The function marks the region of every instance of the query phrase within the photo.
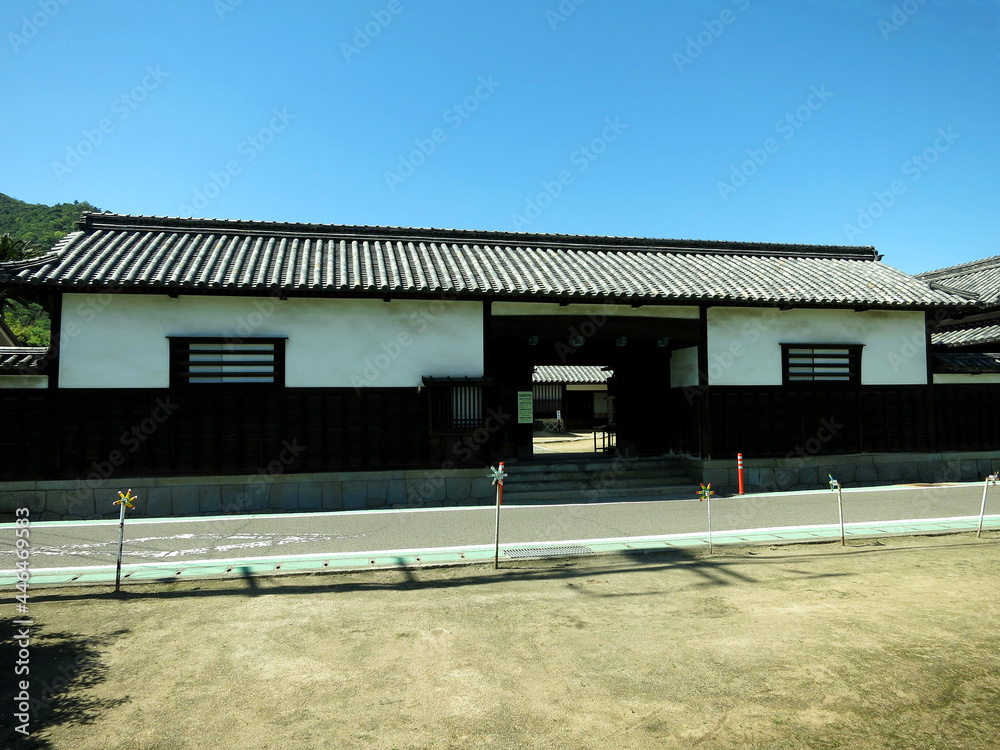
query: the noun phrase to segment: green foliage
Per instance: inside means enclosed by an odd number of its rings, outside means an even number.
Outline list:
[[[35,256],[41,253],[40,248],[36,245],[25,239],[15,239],[9,234],[4,234],[0,236],[0,262],[14,261],[27,259]]]
[[[39,204],[30,204],[0,193],[0,234],[10,234],[13,240],[23,240],[36,247],[42,252],[48,251],[59,239],[72,230],[77,219],[86,211],[100,211],[88,202],[63,203],[50,206]]]
[[[30,258],[49,251],[55,243],[73,229],[81,214],[87,211],[100,211],[88,202],[63,203],[52,206],[26,203],[0,193],[0,262]],[[0,303],[4,321],[19,341],[28,346],[48,346],[50,341],[50,321],[47,312],[37,303],[21,304],[11,299]]]
[[[7,300],[4,306],[4,321],[18,340],[26,346],[48,346],[50,342],[50,319],[42,306],[36,303],[32,303],[25,306],[11,300]]]

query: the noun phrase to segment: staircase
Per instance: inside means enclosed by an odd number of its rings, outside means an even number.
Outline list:
[[[615,458],[611,459],[589,458],[509,464],[506,469],[509,475],[504,485],[504,502],[517,504],[573,503],[639,499],[644,500],[695,498],[697,485],[685,471],[677,459],[665,457],[630,459]]]

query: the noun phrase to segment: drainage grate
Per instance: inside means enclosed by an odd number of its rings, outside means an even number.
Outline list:
[[[504,550],[504,556],[511,558],[546,557],[550,557],[593,554],[594,551],[588,547],[582,546],[559,546],[555,547],[544,547],[509,549]]]

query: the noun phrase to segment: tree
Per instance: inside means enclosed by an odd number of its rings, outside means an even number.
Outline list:
[[[25,239],[15,239],[9,233],[0,236],[0,262],[6,262],[24,260],[40,255],[43,251],[37,245]]]

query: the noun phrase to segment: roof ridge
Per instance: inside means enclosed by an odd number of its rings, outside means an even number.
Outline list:
[[[914,277],[927,281],[945,277],[953,276],[989,268],[1000,268],[1000,255],[997,255],[961,264],[923,272],[914,275]]]
[[[554,246],[585,251],[607,249],[659,252],[694,253],[705,251],[715,254],[731,254],[794,257],[829,257],[847,260],[881,260],[873,246],[820,245],[816,244],[755,242],[722,240],[677,239],[603,235],[584,235],[415,227],[328,224],[134,215],[105,212],[84,212],[77,223],[78,228],[84,231],[103,228],[130,226],[136,229],[168,229],[260,231],[271,233],[293,233],[299,236],[310,233],[347,236],[370,235],[382,239],[437,241],[491,241],[503,240],[503,244],[542,246]]]

